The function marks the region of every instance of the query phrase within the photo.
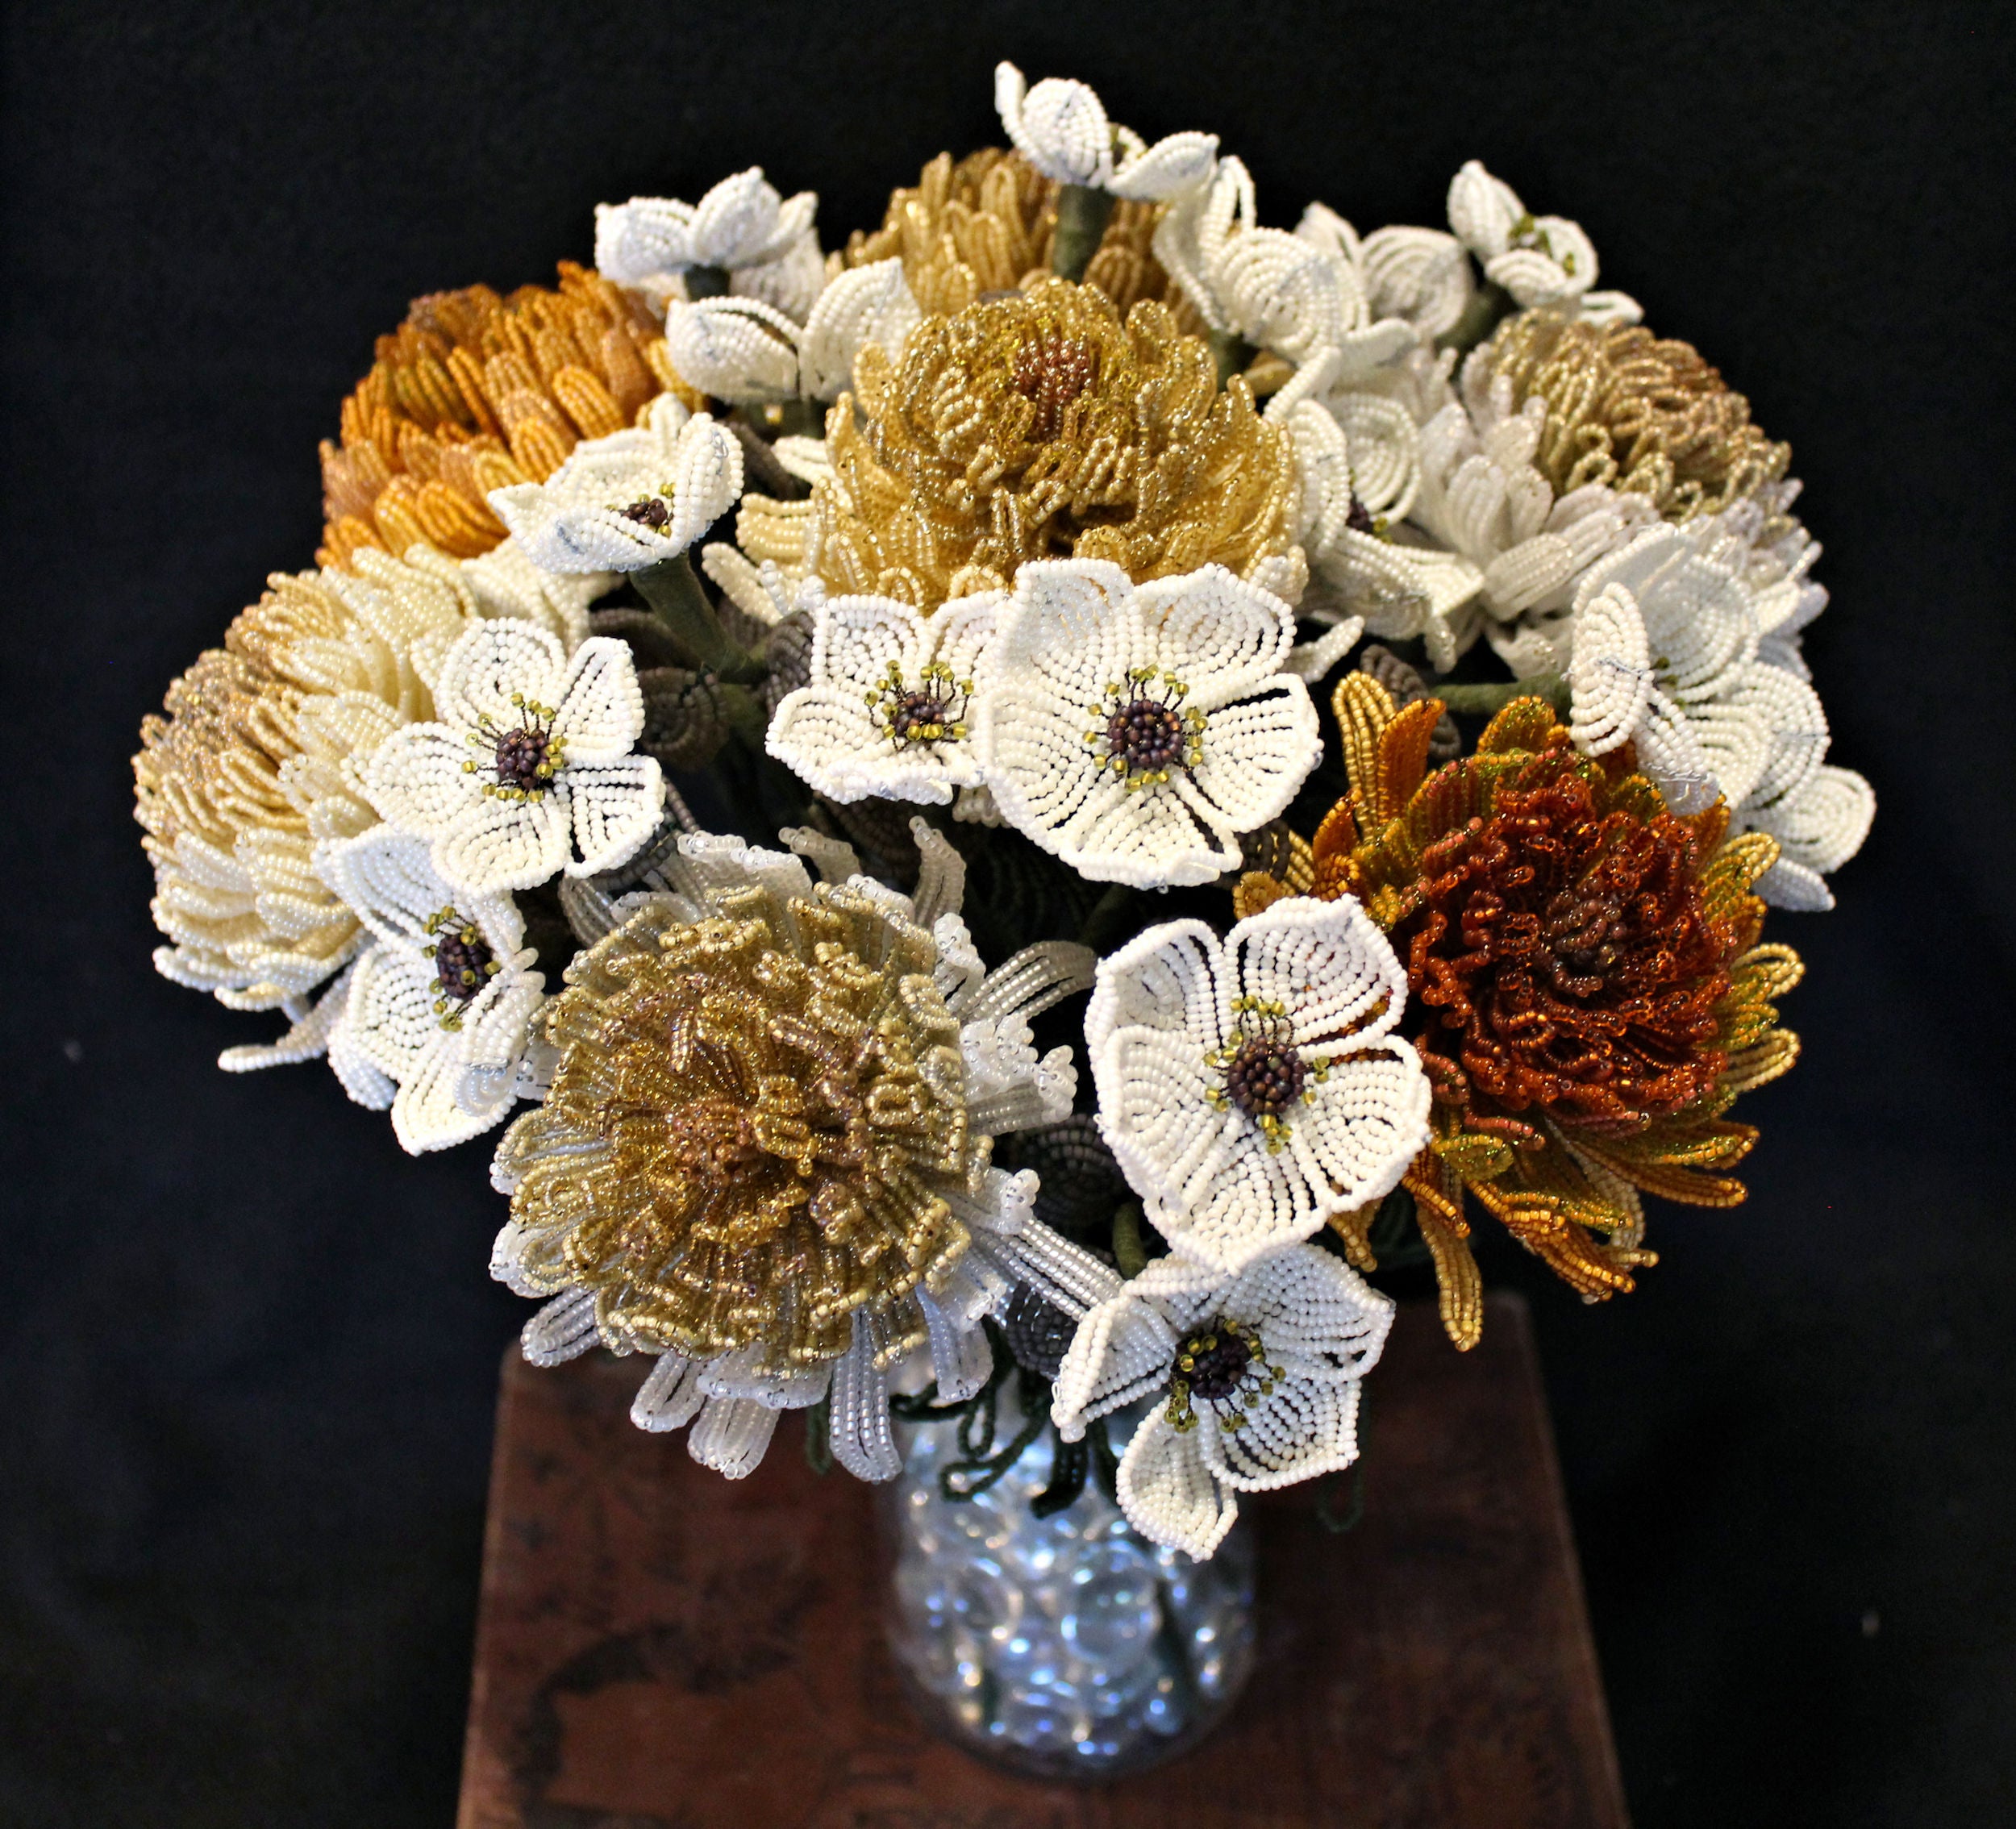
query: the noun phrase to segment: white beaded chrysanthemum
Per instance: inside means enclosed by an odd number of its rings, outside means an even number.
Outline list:
[[[802,320],[826,277],[814,229],[817,195],[802,191],[786,200],[768,183],[757,166],[719,181],[695,206],[675,199],[638,197],[620,205],[600,204],[595,212],[595,257],[601,274],[659,302],[689,296],[687,276],[695,269],[714,269],[726,275],[730,294],[761,300]]]
[[[1281,814],[1322,756],[1318,717],[1303,681],[1285,669],[1296,630],[1287,604],[1218,565],[1135,586],[1118,565],[1077,559],[1024,565],[981,665],[974,747],[1005,822],[1089,878],[1144,886],[1201,885],[1239,865],[1239,835],[1256,831]]]
[[[1406,973],[1383,935],[1351,896],[1329,902],[1289,898],[1239,923],[1224,939],[1193,919],[1152,927],[1102,963],[1085,1026],[1102,1132],[1152,1222],[1179,1254],[1231,1273],[1282,1244],[1310,1237],[1333,1214],[1356,1210],[1391,1190],[1428,1138],[1429,1085],[1413,1048],[1393,1033],[1406,1003]]]
[[[527,556],[539,567],[556,573],[636,571],[684,552],[742,494],[743,448],[731,433],[706,414],[694,415],[669,393],[652,402],[647,423],[580,444],[545,482],[516,484],[490,492],[489,503]]]
[[[1858,850],[1874,817],[1874,793],[1860,774],[1823,763],[1829,731],[1819,698],[1802,675],[1791,638],[1826,600],[1796,577],[1754,590],[1737,569],[1741,551],[1709,522],[1691,530],[1657,527],[1591,569],[1577,592],[1570,639],[1571,727],[1578,748],[1599,756],[1632,741],[1639,760],[1673,798],[1723,795],[1739,826],[1764,830],[1781,840],[1781,859],[1756,886],[1765,900],[1791,908],[1827,909],[1833,901],[1822,878]]]
[[[1158,202],[1202,182],[1210,173],[1218,144],[1217,135],[1191,131],[1168,135],[1150,147],[1130,129],[1111,123],[1098,95],[1088,85],[1072,80],[1048,77],[1030,88],[1018,66],[1003,60],[995,69],[995,99],[1001,120],[1014,145],[1039,173],[1056,181],[1109,191],[1117,198]]]
[[[826,882],[816,891],[801,856],[760,848],[732,838],[690,834],[647,877],[645,890],[602,911],[604,921],[628,919],[652,904],[670,921],[694,923],[722,914],[738,892],[763,890],[787,922],[793,903],[835,894],[854,906],[870,906],[891,932],[934,951],[933,979],[948,1012],[959,1022],[963,1097],[972,1139],[970,1177],[943,1192],[971,1242],[931,1288],[918,1289],[939,1399],[957,1403],[978,1391],[993,1368],[982,1318],[1002,1312],[1015,1287],[1025,1285],[1075,1319],[1121,1287],[1112,1269],[1035,1219],[1036,1176],[987,1167],[987,1138],[1058,1120],[1072,1109],[1077,1081],[1068,1047],[1038,1053],[1028,1025],[1035,1014],[1089,985],[1093,960],[1086,949],[1054,941],[1030,947],[990,973],[979,959],[962,915],[964,863],[939,834],[919,820],[912,823],[923,861],[915,894],[906,897],[861,874],[849,847],[807,831],[781,835],[818,866]],[[831,1452],[843,1466],[867,1481],[891,1479],[902,1466],[889,1424],[890,1369],[878,1364],[870,1330],[856,1324],[852,1349],[839,1360],[784,1375],[756,1372],[749,1350],[699,1362],[673,1351],[660,1356],[631,1409],[637,1426],[658,1432],[694,1425],[687,1442],[694,1459],[732,1478],[747,1475],[761,1461],[781,1411],[829,1401]],[[512,1220],[498,1235],[491,1273],[519,1294],[552,1298],[523,1331],[524,1356],[539,1365],[569,1359],[601,1340],[619,1353],[637,1350],[627,1335],[598,1332],[594,1290],[569,1287],[562,1241]],[[529,1165],[508,1132],[493,1168],[493,1184],[509,1194]]]
[[[781,700],[766,740],[768,751],[827,798],[845,803],[871,796],[924,803],[949,804],[958,790],[981,786],[982,776],[973,743],[977,667],[997,627],[1004,594],[995,592],[958,599],[928,615],[897,599],[872,596],[824,597],[810,583],[800,591],[815,604],[814,638],[808,682]]]
[[[828,403],[852,384],[853,366],[864,345],[875,342],[894,355],[922,315],[905,277],[901,259],[893,258],[848,270],[826,284],[803,322],[760,300],[728,297],[669,304],[664,329],[667,350],[679,375],[691,385],[717,398],[738,404],[776,402],[800,396]]]
[[[1203,1560],[1212,1554],[1237,1515],[1237,1492],[1268,1489],[1313,1478],[1349,1465],[1356,1457],[1360,1381],[1378,1360],[1391,1325],[1394,1306],[1334,1256],[1311,1245],[1288,1245],[1231,1276],[1172,1256],[1153,1260],[1118,1293],[1084,1314],[1054,1382],[1052,1417],[1065,1440],[1081,1439],[1089,1422],[1156,1393],[1169,1394],[1139,1423],[1118,1468],[1116,1496],[1131,1523],[1147,1537]]]
[[[373,937],[349,975],[331,1057],[352,1097],[379,1109],[389,1102],[396,1138],[410,1154],[447,1148],[494,1127],[536,1082],[528,1062],[529,1023],[544,998],[544,976],[531,968],[536,955],[523,946],[523,924],[509,897],[458,893],[432,869],[425,840],[383,825],[358,838],[318,848],[317,873],[357,915]]]
[[[621,640],[597,636],[583,642],[569,660],[556,637],[524,623],[485,622],[469,630],[448,652],[434,689],[435,721],[404,726],[378,748],[362,771],[366,796],[386,822],[431,841],[434,868],[451,884],[471,895],[532,887],[560,871],[581,877],[614,868],[637,851],[656,827],[664,796],[659,763],[630,753],[644,727],[644,708],[629,648]]]

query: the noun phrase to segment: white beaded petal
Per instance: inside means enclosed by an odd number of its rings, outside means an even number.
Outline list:
[[[1116,1496],[1130,1523],[1150,1540],[1184,1550],[1198,1561],[1211,1557],[1237,1518],[1237,1501],[1231,1487],[1216,1478],[1206,1460],[1198,1431],[1181,1434],[1159,1410],[1143,1419],[1121,1460],[1116,1478]]]

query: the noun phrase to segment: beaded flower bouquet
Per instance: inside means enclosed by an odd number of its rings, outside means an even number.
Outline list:
[[[996,100],[1012,148],[934,159],[873,229],[823,253],[810,193],[784,198],[752,169],[689,203],[643,198],[597,211],[594,271],[563,265],[558,285],[430,295],[386,338],[320,452],[328,524],[314,569],[274,577],[147,721],[135,767],[166,977],[291,1027],[222,1056],[231,1072],[319,1058],[415,1152],[501,1131],[489,1174],[510,1204],[491,1273],[543,1306],[523,1330],[535,1364],[602,1347],[645,1360],[632,1415],[727,1478],[748,1474],[788,1422],[815,1463],[892,1487],[901,1661],[945,1731],[1039,1770],[1110,1773],[1182,1744],[1230,1702],[1252,1655],[1239,1495],[1346,1470],[1393,1308],[1368,1277],[1427,1258],[1453,1347],[1476,1343],[1484,1310],[1470,1229],[1493,1220],[1587,1300],[1624,1293],[1652,1262],[1643,1197],[1725,1207],[1755,1134],[1729,1108],[1796,1057],[1775,1007],[1801,968],[1764,929],[1767,907],[1819,910],[1873,815],[1868,783],[1835,765],[1798,632],[1824,605],[1787,459],[1695,349],[1646,330],[1575,222],[1540,215],[1474,161],[1450,185],[1447,228],[1355,228],[1319,203],[1290,231],[1261,226],[1248,170],[1198,132],[1144,144],[1083,86],[1001,66]]]

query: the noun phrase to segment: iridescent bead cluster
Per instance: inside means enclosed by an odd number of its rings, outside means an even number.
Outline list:
[[[951,665],[936,660],[923,665],[916,686],[907,684],[899,664],[891,660],[883,679],[864,694],[872,721],[899,751],[927,744],[963,741],[968,736],[968,706],[975,681],[957,677]]]
[[[1211,1404],[1221,1427],[1235,1432],[1246,1426],[1245,1410],[1256,1409],[1285,1375],[1282,1367],[1268,1362],[1260,1333],[1250,1327],[1223,1315],[1206,1328],[1185,1338],[1179,1345],[1171,1378],[1166,1415],[1178,1432],[1189,1432],[1198,1425],[1193,1398]]]
[[[424,928],[434,940],[421,950],[434,962],[440,994],[431,1006],[444,1029],[456,1030],[461,1027],[463,1009],[502,969],[477,925],[461,916],[451,904],[430,916]]]
[[[1235,1030],[1224,1044],[1205,1056],[1206,1064],[1222,1077],[1222,1083],[1206,1095],[1218,1109],[1236,1109],[1254,1122],[1264,1134],[1270,1152],[1277,1152],[1285,1144],[1291,1127],[1286,1114],[1296,1104],[1313,1102],[1310,1082],[1321,1083],[1328,1078],[1329,1062],[1306,1058],[1293,1044],[1293,1020],[1285,1003],[1244,996],[1234,999]]]
[[[491,752],[489,764],[473,759],[462,764],[464,773],[481,773],[486,766],[494,769],[496,780],[482,785],[483,796],[519,802],[543,800],[564,762],[564,744],[552,731],[556,708],[532,701],[521,693],[513,693],[510,702],[519,710],[520,721],[516,726],[500,727],[486,712],[480,717],[477,728],[468,735],[470,746]]]
[[[1129,792],[1168,783],[1173,770],[1188,771],[1201,763],[1206,715],[1200,709],[1183,707],[1190,689],[1173,672],[1143,665],[1130,670],[1124,678],[1108,682],[1102,701],[1085,707],[1094,724],[1085,731],[1085,740],[1107,769],[1123,778]]]

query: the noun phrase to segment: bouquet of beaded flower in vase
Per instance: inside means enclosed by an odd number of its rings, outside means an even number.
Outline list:
[[[999,69],[996,101],[1012,148],[934,159],[873,229],[823,253],[810,193],[784,198],[753,169],[688,202],[642,198],[597,210],[594,271],[564,265],[557,288],[431,294],[378,348],[321,455],[328,527],[315,569],[281,576],[171,690],[135,764],[166,976],[292,1026],[222,1057],[233,1072],[318,1057],[414,1152],[502,1130],[490,1175],[510,1203],[492,1273],[544,1304],[523,1334],[541,1364],[602,1345],[649,1360],[632,1414],[730,1478],[756,1467],[786,1411],[802,1414],[810,1453],[903,1494],[900,1592],[910,1674],[978,1744],[1091,1770],[1178,1740],[1237,1685],[1243,1652],[1237,1496],[1343,1469],[1393,1306],[1364,1277],[1409,1256],[1431,1258],[1450,1339],[1472,1345],[1483,1315],[1469,1228],[1486,1214],[1592,1301],[1651,1265],[1642,1197],[1727,1206],[1753,1134],[1728,1108],[1795,1058],[1774,1006],[1801,968],[1762,931],[1767,906],[1816,910],[1872,817],[1867,782],[1835,765],[1798,633],[1825,604],[1786,464],[1714,368],[1596,280],[1589,239],[1472,162],[1449,186],[1448,228],[1355,228],[1319,203],[1290,231],[1260,226],[1252,177],[1202,133],[1143,144],[1082,86]]]

